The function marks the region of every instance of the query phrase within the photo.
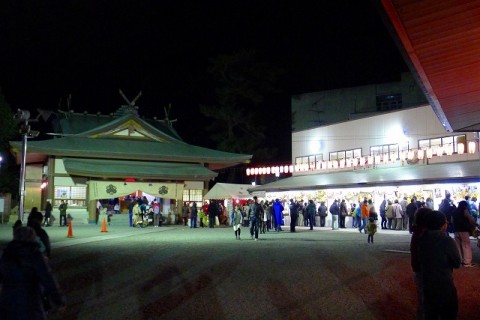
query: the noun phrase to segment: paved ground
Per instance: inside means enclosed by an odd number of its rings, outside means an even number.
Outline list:
[[[124,218],[117,217],[106,233],[100,233],[100,226],[85,225],[73,226],[73,238],[67,238],[67,228],[53,227],[46,228],[51,238],[53,250],[51,262],[57,277],[68,299],[68,308],[65,314],[51,314],[50,319],[356,319],[413,319],[416,302],[408,251],[410,236],[407,232],[379,231],[375,237],[375,244],[367,244],[366,236],[352,229],[333,231],[326,228],[317,228],[313,232],[302,228],[295,234],[286,232],[261,234],[259,242],[251,240],[246,229],[243,229],[242,240],[235,240],[232,228],[196,229],[173,226],[157,228],[135,229],[125,226]],[[460,300],[460,319],[479,319],[478,295],[480,268],[461,268],[454,273]],[[0,245],[6,243],[11,237],[11,225],[0,225]],[[479,249],[474,249],[474,262],[480,263]]]

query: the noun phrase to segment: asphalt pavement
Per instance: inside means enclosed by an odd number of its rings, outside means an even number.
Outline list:
[[[409,245],[410,235],[404,231],[378,230],[374,244],[367,244],[367,236],[353,229],[332,230],[328,228],[316,228],[312,231],[300,226],[295,234],[286,231],[261,233],[257,242],[251,239],[247,228],[242,229],[241,240],[236,240],[232,227],[225,227],[192,229],[179,225],[156,228],[150,226],[144,229],[128,227],[126,215],[115,216],[106,233],[101,231],[101,225],[72,225],[73,238],[68,238],[68,228],[55,226],[46,228],[52,243],[51,265],[63,291],[67,295],[68,307],[65,313],[51,313],[48,319],[356,319],[415,319],[416,298],[410,265]],[[480,311],[478,306],[479,268],[462,268],[454,271],[460,304],[459,319],[476,319]],[[11,238],[11,224],[0,225],[0,243],[3,247]],[[474,262],[480,263],[480,251],[474,247]]]

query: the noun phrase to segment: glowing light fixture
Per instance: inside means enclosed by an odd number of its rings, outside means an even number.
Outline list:
[[[468,144],[468,153],[470,154],[474,154],[476,151],[476,143],[472,141],[471,140]]]
[[[453,145],[451,144],[447,144],[449,145],[445,146],[445,151],[447,155],[452,155],[453,153]]]
[[[458,143],[457,147],[458,149],[458,154],[464,154],[465,150],[465,145],[462,143]]]
[[[430,159],[433,157],[433,150],[432,148],[428,148],[427,151],[427,158]]]
[[[444,148],[442,146],[438,146],[437,149],[436,153],[438,157],[439,157],[443,156]]]
[[[412,150],[408,151],[408,156],[407,154],[408,160],[413,160],[414,156],[414,152],[415,151]]]
[[[423,149],[419,149],[417,152],[417,157],[419,160],[423,160],[424,159],[424,155],[425,153]]]

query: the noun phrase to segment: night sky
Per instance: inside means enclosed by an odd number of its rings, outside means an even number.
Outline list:
[[[144,95],[137,102],[141,116],[164,118],[163,107],[172,103],[171,117],[179,120],[173,125],[187,142],[204,146],[211,146],[200,133],[206,120],[199,114],[199,104],[215,105],[215,88],[206,71],[209,65],[209,59],[221,54],[229,54],[242,49],[254,49],[258,59],[285,70],[278,84],[280,92],[269,96],[260,110],[252,110],[268,124],[271,143],[281,149],[280,160],[290,160],[290,150],[284,145],[290,143],[290,99],[293,94],[388,81],[399,81],[400,73],[407,70],[402,58],[372,1],[367,0],[355,1],[337,0],[333,1],[180,1],[103,0],[43,1],[0,0],[0,86],[5,97],[13,109],[58,109],[59,101],[72,94],[71,108],[79,113],[83,111],[109,113],[114,111],[124,102],[117,92],[120,88],[131,100],[142,90]]]

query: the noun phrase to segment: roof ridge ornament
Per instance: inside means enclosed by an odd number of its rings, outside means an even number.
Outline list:
[[[168,107],[164,107],[165,118],[161,120],[154,117],[154,120],[161,122],[165,124],[169,127],[171,128],[173,127],[173,123],[177,121],[177,119],[173,119],[173,120],[169,118],[169,116],[172,106],[173,105],[169,104]]]
[[[142,91],[139,92],[135,98],[131,101],[127,98],[121,89],[119,89],[119,93],[122,97],[127,103],[127,105],[122,105],[115,113],[115,115],[120,115],[120,116],[124,115],[131,114],[138,116],[138,106],[135,105],[136,101],[141,97],[142,93]]]

